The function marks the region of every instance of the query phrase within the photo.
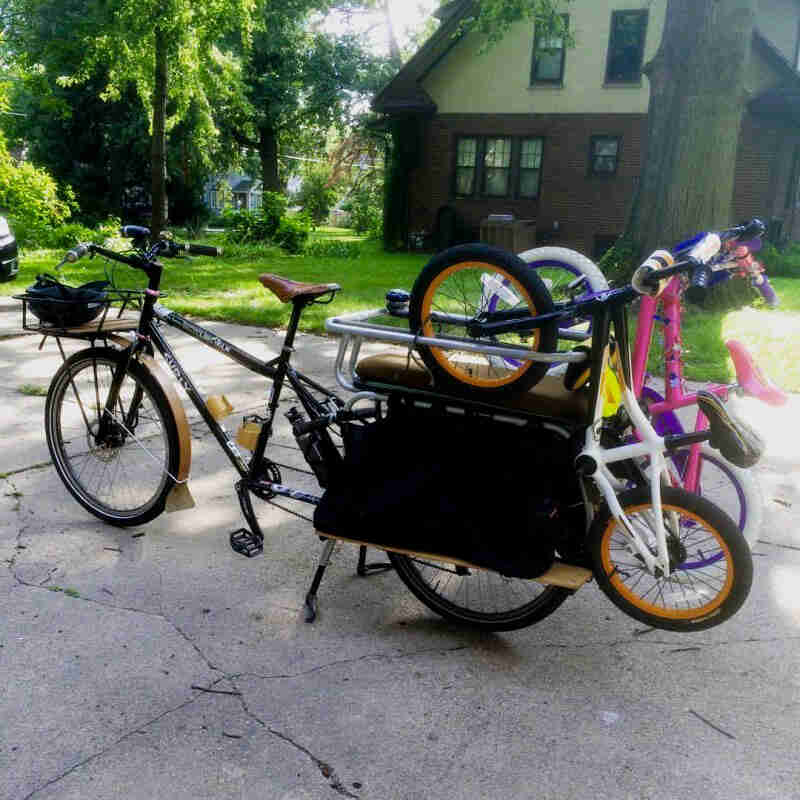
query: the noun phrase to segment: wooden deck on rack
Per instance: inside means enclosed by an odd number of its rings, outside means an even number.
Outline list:
[[[547,585],[551,585],[576,591],[593,578],[593,573],[588,569],[556,561],[546,572],[532,580]],[[434,560],[468,568],[485,570],[486,568],[457,558],[411,550],[392,546],[381,545],[340,536],[333,536],[317,530],[316,532],[320,537],[333,539],[348,543],[401,554],[422,559]]]
[[[64,328],[39,326],[30,330],[44,335],[59,336],[68,336],[72,335],[81,336],[96,334],[130,331],[138,328],[138,317],[122,317],[103,321],[98,319],[79,326]]]

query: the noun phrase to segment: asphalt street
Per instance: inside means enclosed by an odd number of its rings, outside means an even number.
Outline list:
[[[29,387],[46,387],[61,360],[54,342],[18,334],[19,314],[5,310],[0,319],[0,798],[255,800],[521,798],[799,798],[800,783],[797,737],[800,726],[800,464],[798,427],[800,396],[776,411],[745,401],[741,408],[768,439],[768,455],[758,469],[765,500],[765,523],[754,552],[755,576],[751,597],[739,614],[720,627],[693,635],[655,631],[625,616],[591,582],[542,623],[514,633],[481,634],[447,623],[419,604],[392,572],[357,578],[355,547],[340,546],[320,590],[321,616],[313,626],[302,621],[302,602],[322,547],[308,521],[261,503],[257,512],[267,537],[263,556],[249,561],[231,552],[227,535],[242,524],[233,486],[236,474],[183,395],[194,434],[190,487],[198,505],[133,529],[110,528],[83,511],[62,485],[50,463],[42,424],[44,400]],[[228,425],[264,402],[263,381],[186,337],[174,337],[177,353],[205,391],[225,394],[235,408]],[[300,335],[295,363],[326,385],[333,385],[334,339]],[[278,353],[280,332],[210,322],[215,331],[262,358]],[[274,456],[289,468],[306,468],[282,416]],[[315,481],[303,471],[286,470],[294,483],[311,491]]]

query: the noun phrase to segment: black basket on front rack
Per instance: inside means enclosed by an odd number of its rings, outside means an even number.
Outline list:
[[[71,287],[48,275],[38,275],[35,283],[22,294],[13,296],[23,302],[23,329],[38,332],[67,334],[71,331],[88,329],[95,333],[102,333],[110,310],[114,305],[115,316],[119,317],[128,305],[138,309],[143,292],[139,290],[127,290],[114,288],[109,281],[94,281],[78,287]]]

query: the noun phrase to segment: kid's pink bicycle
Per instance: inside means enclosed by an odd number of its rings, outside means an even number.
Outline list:
[[[736,228],[738,235],[726,239],[726,232],[722,232],[723,247],[708,272],[693,285],[685,287],[680,277],[673,277],[659,296],[644,295],[641,300],[633,353],[633,389],[642,406],[648,412],[658,436],[687,432],[677,413],[679,409],[697,407],[697,393],[687,391],[683,373],[683,345],[681,331],[681,299],[685,289],[693,301],[699,300],[708,286],[736,274],[749,278],[771,308],[777,305],[777,298],[763,270],[752,254],[759,249],[763,225],[754,219],[744,235]],[[763,501],[757,479],[752,471],[735,466],[705,444],[698,443],[673,453],[668,462],[673,484],[708,498],[727,513],[738,525],[752,548],[756,540],[763,520]],[[533,249],[519,255],[542,277],[557,302],[583,298],[608,289],[608,282],[594,263],[581,254],[566,248],[547,247]],[[742,343],[731,339],[726,344],[734,364],[737,380],[733,385],[714,384],[706,388],[725,402],[735,393],[753,396],[772,406],[784,405],[786,394],[765,376]],[[651,386],[646,367],[654,329],[657,322],[664,326],[664,396]],[[573,340],[591,337],[587,322],[571,320],[560,332],[561,339]],[[700,409],[696,408],[693,431],[705,431],[709,422]],[[675,247],[672,252],[678,258],[706,234],[699,235]]]

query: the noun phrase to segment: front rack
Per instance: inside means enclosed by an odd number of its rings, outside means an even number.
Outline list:
[[[103,308],[94,319],[80,325],[68,324],[66,321],[70,308],[76,305],[83,305],[87,301],[77,301],[59,298],[48,298],[44,300],[39,296],[24,293],[12,296],[22,302],[22,330],[47,336],[92,340],[111,333],[136,330],[138,326],[138,316],[122,316],[127,308],[139,311],[144,292],[139,290],[108,288],[104,299],[96,301]],[[31,302],[50,304],[52,313],[61,323],[43,323],[28,307]]]
[[[335,364],[336,378],[339,385],[349,391],[360,392],[356,370],[362,344],[365,340],[381,342],[405,347],[409,350],[419,345],[479,353],[495,357],[551,363],[577,363],[587,360],[586,352],[573,352],[542,353],[524,349],[467,341],[457,338],[426,337],[412,334],[408,328],[406,311],[389,311],[385,308],[353,312],[328,318],[325,323],[326,331],[341,336]]]

